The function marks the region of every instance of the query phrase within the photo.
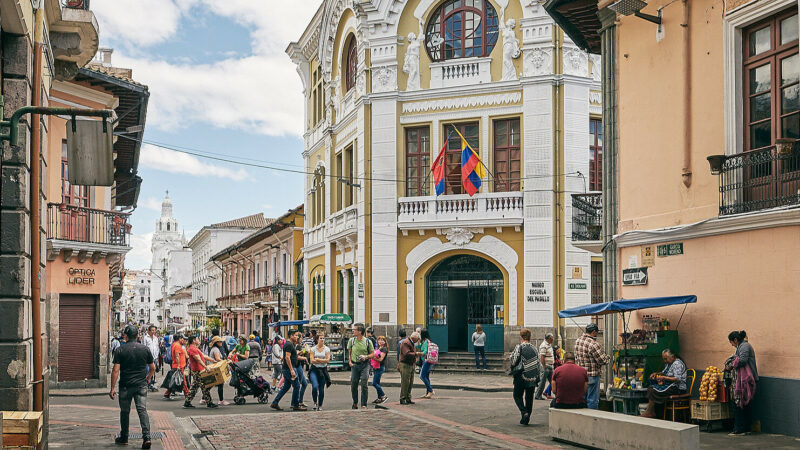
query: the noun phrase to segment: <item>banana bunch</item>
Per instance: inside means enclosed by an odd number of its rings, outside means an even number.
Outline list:
[[[718,381],[722,379],[722,373],[716,366],[708,366],[701,380],[701,384],[699,390],[700,400],[716,401]]]

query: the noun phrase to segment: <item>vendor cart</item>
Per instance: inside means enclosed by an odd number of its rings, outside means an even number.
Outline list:
[[[268,327],[275,328],[276,333],[285,338],[288,330],[293,328],[298,329],[299,326],[306,325],[309,323],[309,320],[292,320],[288,321],[273,322],[268,324]]]
[[[346,363],[346,345],[345,345],[349,330],[349,325],[353,322],[348,314],[323,314],[312,316],[309,320],[309,326],[315,329],[325,331],[325,344],[331,349],[331,360],[328,364],[329,370],[343,370],[350,367]]]
[[[633,404],[637,399],[643,400],[643,393],[648,385],[650,374],[661,370],[663,363],[660,352],[668,348],[678,355],[679,347],[677,330],[669,330],[665,322],[661,329],[651,329],[628,331],[631,312],[638,310],[684,304],[697,303],[696,295],[660,297],[653,298],[622,300],[581,306],[564,310],[558,312],[559,317],[569,318],[621,313],[623,322],[622,345],[615,349],[613,366],[615,378],[611,392],[615,399],[622,402],[622,411],[628,414],[638,415],[638,411]],[[626,311],[629,315],[626,321]]]

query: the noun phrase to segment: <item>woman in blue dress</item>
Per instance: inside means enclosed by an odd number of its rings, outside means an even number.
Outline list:
[[[658,373],[654,373],[650,375],[650,384],[647,395],[649,401],[647,409],[642,415],[643,417],[656,418],[655,407],[656,404],[662,405],[670,396],[686,393],[687,389],[686,379],[687,377],[687,369],[685,363],[679,358],[669,349],[665,349],[662,353],[662,358],[666,365],[662,371]]]

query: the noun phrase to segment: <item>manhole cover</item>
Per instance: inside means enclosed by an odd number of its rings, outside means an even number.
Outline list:
[[[166,435],[162,432],[159,431],[155,432],[151,432],[150,435],[151,440],[160,439],[164,438],[165,436]],[[141,439],[142,437],[142,433],[138,432],[133,432],[129,433],[129,440],[136,439]],[[118,433],[115,437],[119,437]]]

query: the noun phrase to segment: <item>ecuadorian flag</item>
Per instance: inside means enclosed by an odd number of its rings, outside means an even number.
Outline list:
[[[462,177],[462,185],[466,193],[472,196],[478,191],[481,185],[481,179],[486,177],[486,172],[483,164],[478,155],[469,145],[461,133],[456,129],[461,139],[462,159],[461,171]]]

